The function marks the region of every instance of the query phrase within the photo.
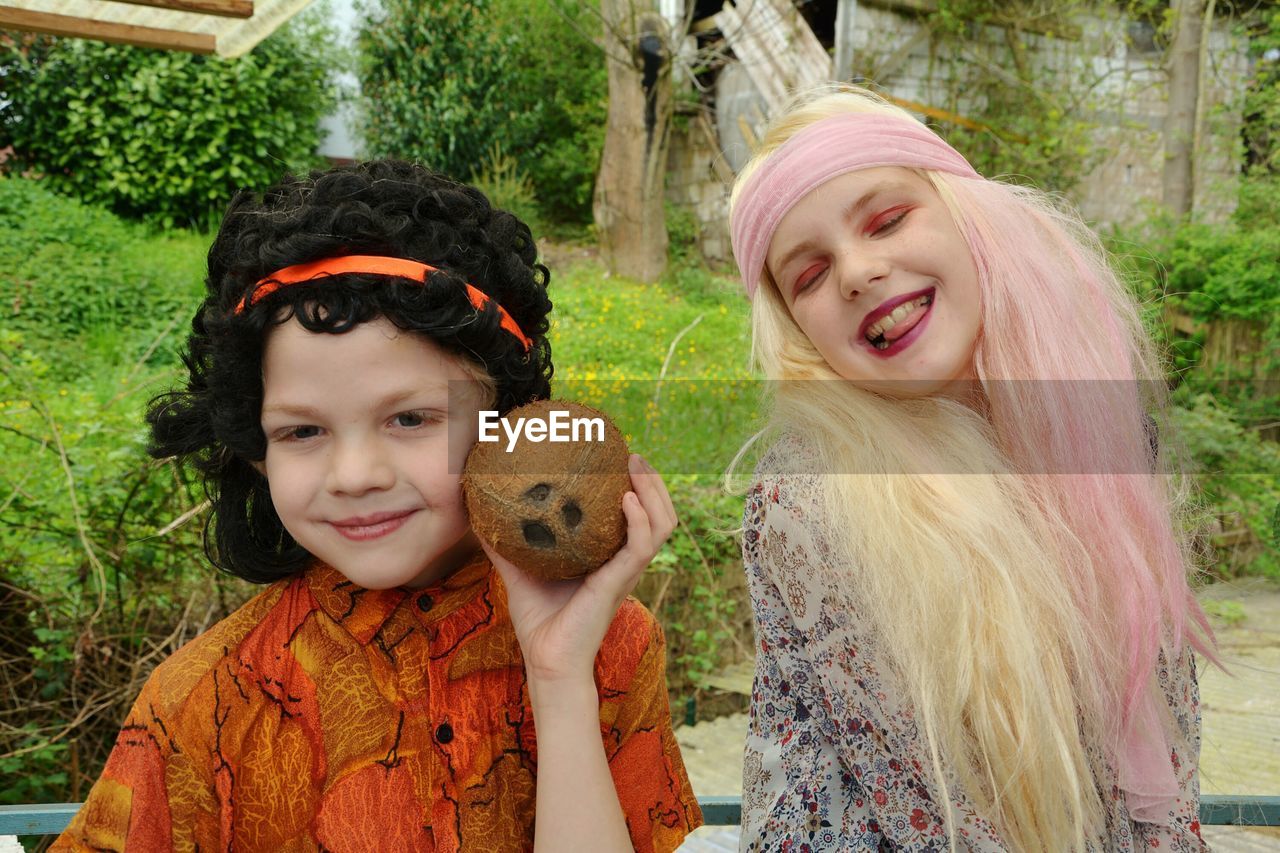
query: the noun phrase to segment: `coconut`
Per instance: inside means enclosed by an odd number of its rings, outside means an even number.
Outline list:
[[[621,500],[631,488],[626,440],[609,418],[595,409],[569,401],[547,400],[520,407],[504,415],[510,429],[521,431],[511,449],[505,427],[496,430],[500,440],[478,442],[469,454],[461,480],[472,529],[499,554],[529,574],[548,581],[582,576],[602,566],[625,543],[626,523]],[[524,425],[541,422],[549,426],[541,441],[519,426],[524,418]],[[553,442],[553,412],[560,412],[561,433],[571,440]],[[576,441],[573,427],[576,419],[599,419],[604,429],[577,420]]]

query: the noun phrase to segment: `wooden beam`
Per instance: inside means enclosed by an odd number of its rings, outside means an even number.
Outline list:
[[[974,131],[991,133],[1003,139],[1012,141],[1022,144],[1028,144],[1030,140],[1020,135],[1008,132],[963,116],[954,112],[912,101],[895,97],[882,90],[877,93],[886,100],[905,109],[923,114],[935,119],[958,125]]]
[[[252,0],[111,0],[111,2],[120,2],[172,10],[237,18],[250,18],[254,13],[254,5]]]
[[[936,0],[863,0],[869,5],[897,12],[914,13],[928,13],[937,11],[937,5]]]
[[[856,30],[857,0],[839,0],[835,20],[835,49],[831,76],[833,80],[846,81],[854,80],[854,42]]]
[[[114,23],[43,12],[0,7],[0,28],[14,29],[54,35],[75,37],[154,48],[177,50],[203,54],[213,54],[216,48],[216,40],[213,35]]]

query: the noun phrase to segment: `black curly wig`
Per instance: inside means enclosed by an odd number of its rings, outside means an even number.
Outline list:
[[[268,331],[294,317],[311,332],[340,334],[361,323],[383,318],[479,366],[497,389],[494,405],[501,412],[549,395],[552,363],[546,335],[551,304],[546,293],[550,273],[539,263],[529,228],[512,214],[492,207],[482,192],[410,163],[382,160],[314,172],[308,177],[288,176],[261,195],[242,190],[232,202],[208,254],[207,297],[195,316],[183,359],[189,373],[185,388],[152,399],[147,413],[153,457],[188,460],[199,470],[213,508],[205,531],[205,551],[215,566],[254,583],[271,583],[305,568],[312,558],[284,528],[273,507],[265,478],[250,464],[265,459],[266,440],[259,421],[263,396],[262,359]],[[439,268],[424,284],[396,277],[347,273],[279,289],[237,314],[234,309],[260,279],[286,267],[339,255],[377,255],[414,260]],[[533,344],[528,351],[516,337],[501,328],[497,305],[503,306]],[[493,299],[478,312],[465,295],[467,282]]]

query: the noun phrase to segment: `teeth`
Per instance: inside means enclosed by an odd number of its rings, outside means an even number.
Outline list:
[[[919,307],[931,304],[931,298],[928,294],[917,299],[899,306],[891,313],[870,326],[866,331],[866,338],[876,344],[879,349],[883,349],[888,346],[888,342],[883,342],[883,346],[875,342],[878,338]]]

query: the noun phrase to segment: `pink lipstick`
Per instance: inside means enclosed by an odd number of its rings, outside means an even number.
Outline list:
[[[891,357],[904,350],[920,337],[930,320],[935,292],[934,288],[927,288],[921,291],[888,300],[868,315],[860,328],[857,342],[874,355],[883,358]],[[890,320],[887,329],[881,321],[896,309],[906,304],[911,310],[895,322]],[[871,340],[866,336],[873,332],[877,334]],[[913,301],[918,306],[911,309]]]
[[[935,287],[928,287],[917,291],[890,298],[865,316],[858,329],[858,336],[865,338],[867,330],[870,326],[894,311],[898,306],[926,295],[931,295],[935,291]]]

